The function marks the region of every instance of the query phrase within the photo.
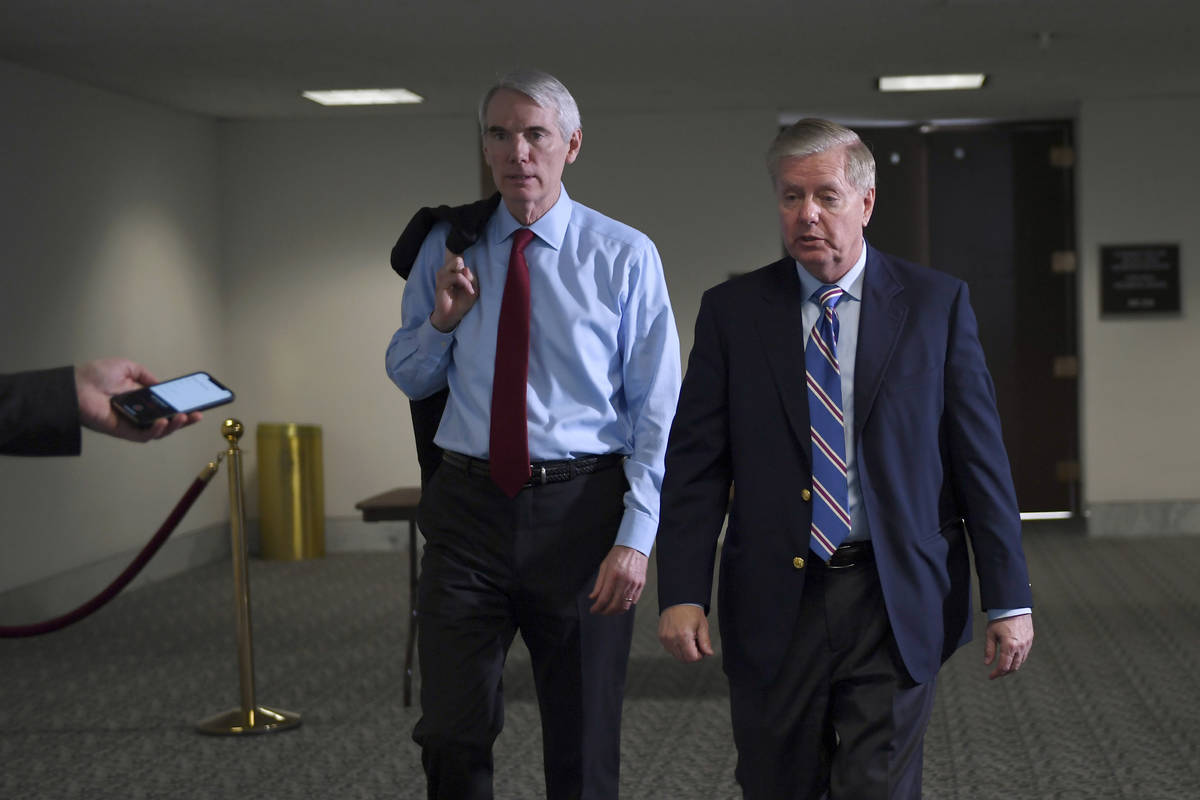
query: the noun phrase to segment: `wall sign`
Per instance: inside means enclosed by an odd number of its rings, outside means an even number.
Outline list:
[[[1101,313],[1108,314],[1171,312],[1181,311],[1179,244],[1161,244],[1157,245],[1101,245]]]

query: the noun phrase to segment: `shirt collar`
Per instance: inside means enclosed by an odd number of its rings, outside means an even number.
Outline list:
[[[560,188],[560,195],[556,203],[540,218],[528,227],[536,236],[555,250],[560,248],[572,215],[573,203],[568,194],[564,184]],[[525,226],[518,222],[501,200],[491,222],[494,241],[505,241],[518,229]]]
[[[855,263],[836,284],[842,289],[846,296],[855,300],[861,301],[863,279],[867,256],[867,245],[864,239],[863,244],[859,257]],[[804,299],[809,298],[824,285],[817,278],[812,275],[797,261],[796,267],[800,280]]]

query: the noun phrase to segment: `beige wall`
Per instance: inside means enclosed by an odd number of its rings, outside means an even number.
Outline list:
[[[196,369],[227,372],[222,330],[225,319],[219,276],[215,123],[105,93],[0,62],[0,94],[6,102],[0,129],[0,320],[0,370],[11,371],[67,364],[118,353],[140,360],[162,377]],[[203,465],[221,446],[209,425],[139,448],[85,431],[82,458],[0,459],[0,592],[144,544]],[[188,531],[217,521],[220,513],[219,491],[201,499],[184,526]]]
[[[398,325],[403,282],[389,267],[389,250],[411,215],[421,204],[470,201],[478,195],[479,175],[473,156],[475,132],[469,117],[408,119],[393,117],[362,117],[339,121],[223,123],[221,129],[224,260],[231,296],[229,328],[235,355],[229,379],[239,392],[238,412],[247,426],[250,440],[258,422],[296,422],[322,425],[327,516],[354,515],[354,501],[395,486],[419,482],[406,399],[385,376],[384,348]],[[255,454],[248,451],[247,470],[251,488],[256,474]],[[248,498],[250,514],[257,513],[253,490]]]
[[[369,117],[346,121],[225,123],[221,127],[224,247],[236,357],[229,380],[239,389],[238,411],[250,427],[261,421],[309,422],[323,425],[327,515],[354,516],[353,502],[370,494],[419,480],[406,401],[384,375],[384,349],[398,323],[403,282],[387,266],[390,247],[410,216],[421,205],[464,202],[479,196],[478,132],[471,116],[444,118]],[[765,112],[724,119],[718,131],[684,138],[679,132],[701,130],[712,121],[702,117],[587,117],[582,155],[564,176],[572,197],[648,232],[660,246],[687,353],[701,291],[736,270],[744,270],[774,260],[779,252],[768,185],[758,153],[773,134],[774,114]],[[254,477],[254,456],[248,455],[248,473]]]
[[[37,345],[7,341],[2,367],[12,370],[123,352],[166,374],[204,367],[229,383],[239,398],[227,411],[246,423],[247,504],[256,515],[254,429],[259,422],[295,421],[322,425],[328,516],[353,518],[356,499],[418,478],[406,401],[384,375],[383,351],[398,322],[403,282],[387,266],[389,249],[411,213],[421,204],[468,201],[478,193],[477,133],[473,117],[417,118],[360,115],[344,120],[215,123],[155,108],[13,67],[2,74],[27,107],[21,129],[3,128],[5,148],[21,154],[6,185],[41,187],[34,209],[7,215],[6,278],[9,331],[24,330]],[[700,293],[729,274],[773,261],[779,250],[760,152],[773,133],[775,114],[765,111],[725,117],[717,127],[705,116],[588,116],[584,155],[566,174],[574,197],[649,232],[662,250],[686,356]],[[222,412],[195,429],[144,449],[88,435],[83,458],[46,461],[3,459],[6,557],[0,572],[0,592],[141,546],[202,460],[220,447],[214,427]],[[223,491],[211,492],[180,527],[191,532],[224,520]],[[56,505],[52,514],[21,509],[29,496]],[[25,281],[15,263],[46,280]]]
[[[1129,101],[1084,103],[1079,123],[1079,244],[1081,260],[1082,433],[1085,497],[1091,503],[1173,501],[1200,502],[1200,301],[1200,205],[1195,196],[1200,182],[1200,160],[1196,156],[1196,144],[1200,139],[1200,96]],[[1178,315],[1100,318],[1099,249],[1102,244],[1179,243],[1181,256],[1182,313]]]
[[[4,337],[0,344],[0,370],[26,369],[117,353],[138,357],[165,376],[202,367],[228,381],[239,395],[230,412],[248,424],[248,501],[255,514],[253,431],[259,421],[297,421],[323,425],[327,515],[352,519],[354,500],[392,486],[418,482],[406,402],[384,375],[383,350],[397,324],[403,283],[387,265],[389,247],[419,204],[466,201],[478,193],[477,135],[472,117],[351,116],[347,119],[219,123],[162,109],[0,63],[0,87],[9,104],[0,132],[0,181],[5,193],[0,235]],[[1089,502],[1200,499],[1200,449],[1191,415],[1200,377],[1196,362],[1198,283],[1189,279],[1188,256],[1196,251],[1191,191],[1200,175],[1189,149],[1200,128],[1200,103],[1189,98],[1084,105],[1080,120],[1080,224],[1085,488]],[[761,154],[776,128],[773,109],[710,115],[590,114],[584,97],[585,149],[565,177],[573,197],[648,232],[662,252],[686,358],[701,292],[729,275],[773,261],[780,252]],[[218,449],[217,416],[164,442],[141,448],[86,434],[82,459],[0,459],[0,592],[134,549],[145,541],[203,461]],[[1160,320],[1099,320],[1095,274],[1099,243],[1178,240],[1183,247],[1185,299],[1183,316]],[[180,527],[184,535],[222,522],[226,500],[212,489]],[[1149,119],[1156,133],[1132,130]],[[1141,433],[1127,424],[1140,411]]]
[[[763,154],[777,130],[777,115],[771,111],[723,112],[719,120],[702,113],[662,115],[589,115],[584,104],[585,144],[579,160],[566,172],[565,181],[574,198],[646,232],[656,243],[662,257],[685,360],[691,348],[694,322],[702,291],[738,272],[745,272],[776,260],[783,254]]]

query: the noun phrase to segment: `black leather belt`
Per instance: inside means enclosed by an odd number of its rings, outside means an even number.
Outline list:
[[[525,487],[532,487],[553,483],[568,481],[580,475],[590,474],[621,465],[626,457],[624,454],[615,453],[611,454],[587,456],[571,459],[535,462],[530,464],[531,476]],[[442,462],[471,476],[490,477],[489,461],[450,451],[443,451]]]
[[[827,565],[831,569],[843,569],[862,564],[870,563],[874,561],[873,549],[870,541],[856,541],[841,545],[834,551]],[[818,563],[824,563],[818,558]]]

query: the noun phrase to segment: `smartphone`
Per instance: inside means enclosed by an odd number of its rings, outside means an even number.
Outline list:
[[[139,427],[148,427],[158,418],[201,410],[232,402],[235,398],[234,393],[206,372],[196,372],[150,386],[116,395],[111,398],[111,404],[116,411]]]

